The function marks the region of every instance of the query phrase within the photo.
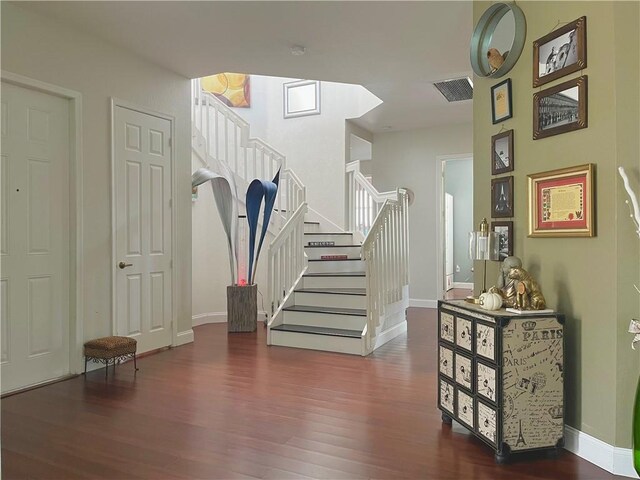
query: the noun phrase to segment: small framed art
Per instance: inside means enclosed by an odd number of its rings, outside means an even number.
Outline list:
[[[587,64],[586,33],[586,18],[584,16],[559,28],[533,42],[533,87],[542,85],[573,72],[586,68]]]
[[[539,92],[534,94],[533,101],[533,139],[535,140],[587,127],[587,76],[585,75]]]
[[[595,235],[594,206],[595,193],[593,188],[594,182],[594,164],[588,164],[579,166],[528,175],[529,223],[529,237],[573,237],[582,236],[591,237]]]
[[[513,176],[509,176],[492,179],[491,184],[491,202],[492,218],[498,218],[513,217],[513,201],[514,197],[513,190]]]
[[[514,130],[509,130],[495,135],[491,137],[492,171],[492,175],[497,175],[512,171],[514,170],[513,144],[514,140]]]
[[[492,122],[495,124],[508,119],[512,117],[512,96],[511,79],[507,79],[491,87],[492,115]]]
[[[495,221],[491,223],[491,230],[499,235],[499,258],[500,262],[509,256],[513,256],[513,221]]]

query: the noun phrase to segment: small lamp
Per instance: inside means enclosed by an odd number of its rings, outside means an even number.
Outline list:
[[[495,232],[490,232],[487,220],[484,217],[479,226],[479,231],[474,231],[469,233],[469,255],[472,260],[480,260],[484,261],[483,270],[483,281],[481,293],[486,293],[486,260],[499,260],[499,234]],[[467,300],[475,304],[478,300],[473,297],[468,297]]]

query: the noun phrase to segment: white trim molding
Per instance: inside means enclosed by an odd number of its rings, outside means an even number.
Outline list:
[[[615,447],[592,436],[565,424],[565,449],[584,459],[613,474],[633,478],[640,478],[636,473],[633,466],[633,457],[632,450],[623,448]]]
[[[472,290],[474,287],[474,283],[470,282],[455,282],[454,280],[453,284],[453,288],[458,289],[468,289]]]
[[[223,312],[212,312],[197,314],[192,316],[192,327],[208,324],[225,323],[227,322],[227,311]],[[267,317],[267,313],[264,311],[257,311],[257,321],[264,322]]]
[[[182,332],[178,332],[177,337],[175,341],[172,346],[176,347],[179,346],[194,342],[194,333],[192,329],[187,330]]]
[[[410,297],[409,302],[409,307],[427,308],[431,308],[433,309],[437,308],[438,304],[437,300],[419,299],[411,299]]]

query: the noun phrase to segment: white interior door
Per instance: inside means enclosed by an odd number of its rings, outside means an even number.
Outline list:
[[[138,342],[138,352],[143,352],[170,345],[172,338],[172,253],[171,218],[172,184],[171,124],[168,120],[119,106],[114,106],[114,150],[115,246],[116,262],[114,266],[116,279],[115,309],[117,334],[136,338]]]
[[[454,278],[454,230],[453,225],[454,221],[454,198],[450,193],[445,193],[445,292],[453,288]]]
[[[1,315],[1,389],[3,393],[67,375],[69,370],[69,103],[66,99],[1,82],[1,139],[0,146],[1,168],[1,233],[0,244],[1,266]]]

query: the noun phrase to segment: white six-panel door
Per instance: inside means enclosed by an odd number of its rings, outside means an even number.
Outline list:
[[[1,388],[3,393],[63,376],[69,373],[69,104],[68,100],[2,82],[1,95],[0,187],[1,191],[1,236],[0,240],[1,270],[0,286]]]
[[[114,137],[115,259],[116,291],[115,299],[116,333],[138,339],[138,353],[170,345],[172,338],[172,258],[171,213],[172,189],[171,124],[169,120],[146,114],[120,106],[114,106]]]

